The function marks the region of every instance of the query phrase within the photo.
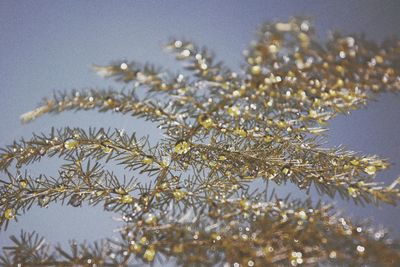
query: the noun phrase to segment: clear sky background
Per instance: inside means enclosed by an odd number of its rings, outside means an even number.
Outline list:
[[[141,136],[149,134],[156,140],[161,134],[149,123],[116,114],[98,114],[94,112],[65,113],[58,116],[46,116],[30,124],[21,125],[18,118],[21,114],[35,107],[42,97],[51,95],[54,90],[65,90],[96,87],[104,88],[122,86],[105,81],[93,74],[90,68],[92,64],[106,64],[113,60],[123,59],[155,63],[174,70],[179,69],[172,56],[161,51],[161,46],[171,37],[185,37],[211,49],[233,69],[238,69],[242,61],[242,52],[254,37],[254,32],[261,23],[267,20],[287,20],[290,16],[305,15],[313,17],[320,37],[325,38],[329,30],[333,29],[348,33],[364,32],[369,38],[379,41],[386,36],[400,35],[400,1],[199,1],[21,1],[1,0],[0,8],[0,146],[3,147],[22,137],[29,138],[33,132],[49,132],[52,126],[59,128],[67,126],[88,128],[89,126],[124,129],[130,132],[136,131]],[[400,175],[400,96],[387,93],[363,110],[353,112],[351,116],[340,116],[331,122],[328,145],[344,145],[350,149],[389,158],[394,166],[377,177],[382,181],[390,181]],[[48,241],[65,243],[72,238],[92,241],[111,236],[117,224],[110,213],[103,212],[101,208],[75,208],[54,204],[47,208],[33,208],[25,215],[20,217],[18,223],[12,222],[8,230],[0,233],[0,246],[8,244],[7,237],[12,234],[18,234],[21,229],[40,232]],[[400,219],[399,208],[387,207],[359,207],[344,201],[325,199],[330,202],[336,202],[345,213],[360,219],[369,218],[378,225],[390,227],[396,236],[400,236],[399,223]],[[32,174],[56,170],[55,161],[45,159],[36,167],[31,169]]]

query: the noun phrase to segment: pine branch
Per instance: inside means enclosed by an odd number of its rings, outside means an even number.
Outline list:
[[[339,216],[330,205],[312,205],[310,201],[279,200],[275,192],[266,194],[270,182],[280,185],[290,182],[308,193],[313,185],[321,195],[333,197],[337,194],[358,204],[386,202],[395,205],[400,197],[399,178],[388,186],[374,181],[375,174],[390,165],[376,156],[365,156],[340,148],[323,148],[326,121],[337,115],[362,107],[378,93],[400,91],[399,66],[400,42],[394,39],[377,44],[362,37],[333,34],[325,44],[316,39],[308,18],[295,18],[287,22],[268,23],[260,31],[260,37],[246,53],[246,65],[242,73],[236,74],[215,59],[212,53],[189,42],[174,40],[167,46],[193,75],[174,75],[148,64],[116,62],[108,66],[94,66],[100,75],[133,84],[132,91],[94,89],[55,94],[52,98],[46,99],[35,109],[20,116],[23,123],[48,113],[53,114],[74,110],[114,111],[156,122],[165,137],[153,146],[146,138],[139,139],[120,131],[71,128],[53,129],[50,134],[35,135],[29,140],[22,140],[0,150],[0,171],[5,174],[0,181],[0,225],[3,229],[34,205],[47,206],[56,201],[79,207],[86,201],[91,205],[103,204],[105,210],[118,213],[126,223],[118,240],[111,239],[92,245],[71,243],[70,248],[52,247],[36,234],[21,233],[20,238],[12,237],[13,246],[4,248],[0,263],[5,266],[30,265],[74,266],[95,264],[105,266],[151,263],[159,260],[172,258],[180,265],[220,265],[224,263],[254,266],[337,264],[350,265],[397,266],[400,261],[399,243],[389,239],[384,231],[374,231],[366,224],[357,224]],[[55,178],[46,174],[35,177],[28,174],[30,165],[39,161],[44,157],[61,157],[62,164]],[[118,177],[104,167],[112,163],[120,165],[128,171],[131,178]],[[266,190],[250,191],[251,186],[260,181],[266,182]],[[142,175],[150,182],[142,182]],[[16,175],[9,171],[15,167]]]
[[[117,81],[121,81],[128,83],[133,81],[136,83],[134,87],[143,86],[147,86],[149,91],[152,92],[159,93],[166,92],[170,94],[179,89],[184,88],[187,84],[184,79],[183,75],[179,75],[175,76],[165,70],[153,66],[149,64],[142,66],[139,63],[133,62],[128,63],[124,62],[117,62],[117,63],[105,66],[94,66],[94,69],[97,73],[99,75],[106,78],[113,78]]]
[[[333,197],[337,191],[340,196],[347,199],[351,198],[357,203],[384,202],[392,204],[396,204],[399,199],[400,193],[399,188],[386,186],[373,182],[373,178],[377,171],[387,168],[387,163],[375,157],[361,157],[345,151],[322,149],[317,147],[313,148],[302,143],[297,145],[287,142],[278,143],[270,145],[263,143],[250,146],[235,146],[230,142],[231,146],[227,150],[225,142],[219,142],[219,145],[191,145],[193,148],[192,153],[208,161],[208,166],[227,176],[236,176],[240,179],[252,181],[258,177],[280,184],[290,181],[294,183],[301,189],[309,190],[313,183],[321,194],[326,194]],[[198,162],[198,158],[192,157],[187,162]]]
[[[221,62],[214,63],[214,54],[205,48],[200,49],[198,46],[191,42],[174,39],[166,45],[166,48],[170,50],[175,56],[177,60],[184,61],[188,63],[185,67],[185,69],[194,72],[196,77],[198,77],[198,80],[204,81],[205,80],[219,83],[223,83],[228,86],[231,83],[236,82],[237,74],[233,72],[228,68]]]
[[[374,266],[395,266],[400,257],[398,241],[389,240],[385,231],[373,231],[367,224],[357,224],[334,213],[332,206],[320,204],[314,207],[308,202],[294,201],[290,202],[280,201],[252,201],[246,197],[223,202],[215,201],[211,204],[198,209],[187,207],[181,210],[172,209],[167,213],[146,213],[138,217],[131,217],[130,221],[121,231],[119,240],[114,239],[93,247],[83,244],[79,245],[73,242],[70,249],[57,247],[55,251],[49,254],[47,245],[38,246],[31,240],[38,237],[34,234],[28,235],[23,233],[19,239],[12,237],[15,245],[4,249],[6,255],[1,258],[4,265],[12,266],[22,261],[26,264],[34,265],[39,263],[46,264],[68,266],[79,264],[99,264],[103,265],[119,264],[124,265],[157,261],[163,258],[175,258],[179,265],[195,264],[200,265],[212,265],[227,262],[231,264],[272,266],[281,265],[310,265],[328,263],[349,265],[370,264]],[[40,257],[21,257],[25,252],[34,250]]]
[[[45,156],[52,157],[56,156],[61,157],[68,158],[78,152],[80,153],[80,158],[90,157],[94,159],[99,160],[106,158],[106,162],[113,160],[120,164],[124,164],[126,168],[133,169],[141,168],[146,169],[148,164],[146,161],[150,160],[156,164],[163,165],[161,161],[154,157],[156,147],[147,149],[144,148],[149,145],[148,140],[144,138],[137,140],[135,134],[129,135],[118,130],[113,131],[102,129],[91,129],[87,132],[79,128],[70,128],[66,127],[58,130],[53,129],[49,135],[42,134],[33,136],[29,141],[23,140],[5,148],[0,155],[0,170],[5,171],[14,161],[17,168],[21,168],[21,166],[30,164],[40,160]]]
[[[39,107],[32,111],[26,113],[21,116],[22,122],[29,122],[46,113],[60,113],[67,110],[85,110],[96,109],[100,112],[112,111],[116,112],[120,112],[124,114],[128,114],[149,120],[156,121],[164,120],[170,123],[178,123],[177,118],[174,114],[170,114],[166,109],[166,106],[163,106],[150,100],[139,100],[133,90],[127,93],[119,92],[112,90],[94,90],[80,91],[73,91],[69,94],[65,93],[59,93],[54,95],[53,99],[49,100],[45,98],[44,102]]]
[[[149,194],[137,185],[137,179],[120,179],[110,172],[104,170],[99,163],[91,165],[89,161],[84,169],[80,160],[71,160],[71,163],[63,166],[60,171],[58,177],[49,177],[45,175],[41,175],[37,177],[33,177],[25,173],[24,175],[19,174],[16,176],[8,174],[8,181],[0,181],[0,191],[2,198],[0,205],[3,215],[0,219],[0,229],[3,224],[6,229],[9,222],[28,210],[34,205],[42,207],[47,207],[53,202],[57,202],[66,203],[74,207],[80,207],[84,201],[93,206],[103,202],[105,210],[119,212],[128,210],[141,209],[140,204],[141,196]]]
[[[400,48],[398,40],[387,40],[380,45],[358,36],[343,36],[339,34],[333,34],[328,42],[324,44],[315,38],[314,31],[309,19],[295,18],[287,22],[267,23],[259,32],[260,37],[247,53],[246,60],[248,64],[247,73],[249,79],[243,91],[244,95],[249,97],[253,101],[271,111],[278,112],[284,120],[290,117],[306,121],[310,120],[322,123],[339,113],[345,113],[365,105],[367,101],[377,93],[385,91],[399,92],[400,86],[398,65]]]

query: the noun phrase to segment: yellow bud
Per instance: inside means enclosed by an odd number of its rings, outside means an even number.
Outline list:
[[[214,124],[211,118],[209,118],[204,115],[200,115],[198,119],[199,124],[203,126],[204,128],[208,129],[214,126]]]
[[[174,198],[178,201],[182,200],[186,195],[186,192],[182,191],[178,189],[174,191],[173,194]]]
[[[357,166],[361,163],[357,160],[355,159],[353,160],[351,160],[350,163],[355,166]]]
[[[269,142],[273,141],[273,136],[269,135],[267,135],[264,137],[264,141],[268,143],[271,143]]]
[[[153,159],[149,157],[145,157],[142,161],[144,164],[149,165],[153,163]]]
[[[358,194],[358,192],[356,188],[352,187],[348,187],[348,192],[351,197],[356,198]]]
[[[378,55],[377,56],[376,54],[375,59],[378,64],[382,64],[384,62],[384,58],[382,56]]]
[[[5,219],[10,220],[14,218],[15,216],[15,211],[13,209],[9,208],[10,209],[6,209],[4,213],[4,215]]]
[[[147,213],[143,215],[144,222],[149,225],[156,225],[157,223],[157,218],[154,214],[150,213]]]
[[[240,111],[238,107],[234,106],[230,107],[229,107],[227,111],[230,116],[234,117],[238,117],[240,115]]]
[[[154,248],[153,247],[149,247],[145,252],[143,256],[144,258],[145,259],[150,262],[151,261],[153,261],[156,254],[156,252]]]
[[[20,187],[22,188],[26,188],[28,184],[27,180],[23,179],[22,178],[19,182]]]
[[[245,211],[250,209],[251,207],[251,202],[249,200],[243,199],[239,201],[239,203],[243,210],[245,210]]]
[[[119,187],[114,189],[115,193],[122,195],[126,195],[127,194],[126,190],[122,187]]]
[[[240,136],[244,138],[248,135],[247,134],[246,130],[238,128],[238,130],[237,128],[234,132],[235,134]]]
[[[309,117],[312,118],[317,118],[318,116],[318,115],[317,111],[313,110],[310,110],[309,113]]]
[[[72,139],[69,139],[65,140],[64,145],[65,148],[69,150],[75,149],[79,144],[79,142],[78,141],[71,138]]]
[[[174,152],[178,154],[185,154],[190,150],[190,146],[188,142],[185,141],[181,141],[177,143],[174,148]]]
[[[283,128],[287,127],[287,123],[285,121],[281,120],[280,120],[278,121],[277,122],[277,126],[281,129],[285,129]]]
[[[133,243],[135,244],[131,244],[129,247],[130,251],[134,252],[135,253],[140,253],[142,248],[143,247],[139,244]]]
[[[133,203],[133,199],[134,200],[132,196],[130,195],[123,195],[120,200],[120,202],[125,204],[129,204]]]
[[[364,170],[367,174],[372,175],[374,175],[375,174],[377,170],[375,166],[371,165],[369,166],[367,166]]]
[[[115,100],[110,97],[109,99],[108,97],[104,103],[106,106],[110,106],[111,107],[115,105],[116,104]]]
[[[224,156],[219,156],[218,160],[219,159],[221,161],[227,160],[226,159],[226,157]]]
[[[101,147],[104,153],[108,154],[109,153],[114,149],[111,147],[112,143],[108,141],[104,141],[106,142],[103,142]]]
[[[180,244],[176,244],[172,247],[174,248],[172,249],[174,253],[182,253],[184,248],[182,243],[178,243]]]
[[[289,167],[286,167],[282,168],[282,173],[285,175],[290,175],[291,173],[291,171]]]
[[[146,244],[148,241],[146,236],[142,236],[144,237],[141,237],[140,242],[142,244]]]
[[[298,211],[300,212],[296,213],[296,217],[297,217],[302,220],[307,220],[308,217],[305,211]]]
[[[252,75],[260,75],[262,71],[261,67],[259,65],[255,65],[251,67],[250,71]]]
[[[54,190],[60,193],[62,193],[66,191],[66,189],[64,185],[60,185]]]

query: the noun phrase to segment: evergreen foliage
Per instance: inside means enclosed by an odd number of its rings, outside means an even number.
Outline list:
[[[93,110],[130,115],[154,122],[163,132],[165,138],[152,145],[148,139],[117,130],[68,128],[52,129],[50,133],[34,135],[28,140],[20,140],[2,149],[0,155],[0,229],[5,230],[10,223],[36,205],[46,206],[58,201],[78,208],[85,201],[91,205],[103,205],[105,210],[119,214],[125,220],[118,240],[111,239],[89,245],[72,243],[70,247],[50,246],[36,233],[23,233],[18,237],[10,237],[14,245],[3,248],[0,264],[6,266],[106,266],[155,263],[173,259],[178,265],[193,266],[197,265],[250,266],[345,265],[400,266],[399,242],[391,239],[386,231],[373,229],[370,225],[357,223],[338,215],[333,205],[313,202],[309,199],[297,200],[268,191],[268,184],[284,185],[288,182],[307,192],[314,187],[321,195],[336,196],[361,204],[397,203],[400,195],[398,179],[388,186],[374,181],[375,174],[388,167],[388,162],[375,156],[360,155],[340,147],[328,149],[321,146],[329,119],[362,107],[381,92],[400,92],[400,41],[393,38],[378,45],[362,36],[344,36],[336,32],[324,43],[314,36],[314,29],[308,18],[294,18],[286,22],[267,23],[258,31],[258,39],[246,52],[242,72],[236,73],[214,58],[212,53],[187,41],[172,40],[167,46],[177,59],[185,63],[185,74],[174,75],[163,69],[131,62],[116,62],[108,66],[95,66],[97,73],[128,85],[132,90],[95,89],[56,93],[53,97],[46,99],[34,110],[22,115],[22,122],[28,122],[48,113],[55,114],[72,110]],[[44,174],[34,177],[28,174],[29,165],[49,157],[61,158],[63,163],[56,177]],[[132,173],[132,177],[117,177],[108,167],[115,168],[116,163]],[[266,185],[258,190],[250,189],[256,183]],[[148,177],[146,184],[139,177]]]

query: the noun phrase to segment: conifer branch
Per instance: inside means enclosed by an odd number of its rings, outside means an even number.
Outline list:
[[[79,151],[81,158],[90,157],[99,160],[105,157],[107,162],[112,159],[121,164],[125,164],[127,168],[133,169],[142,167],[146,165],[146,158],[153,157],[154,148],[146,149],[144,148],[149,145],[147,139],[143,139],[137,140],[134,134],[129,136],[125,133],[118,130],[111,132],[102,128],[100,130],[90,129],[87,133],[84,129],[64,127],[66,128],[55,130],[54,127],[49,135],[42,134],[33,136],[31,140],[27,141],[23,139],[4,149],[0,155],[0,170],[5,171],[11,164],[14,160],[16,168],[21,168],[21,167],[40,160],[44,156],[53,157],[55,156],[67,158]],[[161,162],[154,161],[160,165]]]
[[[181,265],[193,264],[202,265],[213,265],[225,262],[232,264],[236,262],[242,265],[250,264],[266,266],[287,265],[312,265],[325,263],[351,265],[368,264],[379,266],[395,266],[400,257],[398,242],[388,238],[386,232],[381,230],[375,231],[366,224],[358,224],[335,213],[332,206],[320,204],[313,207],[309,202],[293,201],[252,201],[246,198],[231,200],[225,203],[216,201],[209,205],[198,209],[187,207],[181,210],[171,210],[167,213],[145,213],[138,217],[132,217],[125,227],[121,230],[119,239],[112,239],[107,242],[90,246],[72,242],[70,248],[56,247],[55,252],[35,234],[22,233],[20,238],[12,237],[14,246],[4,248],[4,255],[0,259],[3,265],[10,266],[20,263],[31,265],[40,263],[44,265],[69,266],[74,264],[129,265],[150,262],[172,257]],[[37,257],[28,257],[34,253]]]
[[[376,156],[366,156],[339,148],[323,148],[325,125],[332,117],[362,107],[379,92],[400,92],[399,64],[400,43],[396,38],[377,44],[359,36],[344,36],[334,33],[326,43],[318,41],[308,18],[295,18],[285,22],[268,23],[260,29],[259,40],[246,51],[246,65],[242,73],[234,73],[215,59],[212,53],[189,42],[174,40],[167,46],[195,75],[174,75],[152,65],[141,65],[135,62],[115,62],[108,66],[95,66],[95,70],[102,76],[133,84],[133,90],[127,91],[93,89],[54,94],[52,98],[45,99],[37,108],[21,116],[22,123],[31,121],[45,114],[57,114],[65,111],[90,110],[120,112],[155,122],[166,136],[153,146],[146,137],[141,139],[118,130],[63,128],[16,142],[0,150],[0,170],[3,174],[0,180],[0,229],[6,229],[9,223],[35,205],[45,206],[57,201],[77,207],[86,202],[90,205],[102,204],[105,210],[119,214],[125,223],[117,240],[111,239],[91,245],[71,243],[70,248],[48,246],[36,233],[21,233],[21,237],[10,237],[14,245],[3,248],[0,264],[6,266],[24,265],[83,266],[95,264],[105,266],[140,264],[173,258],[180,265],[221,265],[225,263],[252,266],[271,266],[331,264],[348,265],[397,266],[400,261],[399,243],[390,239],[384,230],[374,231],[366,224],[357,224],[339,216],[331,205],[279,198],[274,192],[266,194],[270,182],[280,185],[290,182],[308,193],[313,185],[320,194],[333,197],[337,194],[358,204],[386,202],[395,205],[400,198],[399,178],[388,186],[374,181],[375,174],[390,165]],[[57,157],[63,160],[57,176],[44,174],[36,177],[29,175],[29,166],[45,157]],[[128,171],[131,178],[118,177],[104,167],[113,163],[120,165]],[[261,181],[267,186],[255,191],[250,188]],[[142,175],[150,182],[142,182]],[[16,174],[11,171],[15,166]]]
[[[222,83],[227,86],[231,83],[237,81],[238,75],[225,66],[220,62],[214,63],[214,54],[210,51],[205,48],[200,49],[197,45],[191,42],[174,39],[166,45],[166,48],[172,52],[175,56],[177,60],[184,61],[188,63],[185,67],[186,70],[193,71],[198,80],[205,81],[203,80],[210,81],[218,83],[216,84]]]
[[[69,110],[85,110],[96,109],[100,112],[112,111],[121,113],[139,117],[139,118],[143,117],[148,120],[157,121],[164,120],[170,123],[178,123],[177,117],[167,111],[165,106],[163,106],[150,100],[139,100],[134,91],[133,90],[127,93],[119,92],[112,90],[93,90],[79,91],[75,90],[68,94],[64,93],[59,93],[54,95],[53,100],[45,99],[43,104],[34,110],[26,113],[21,116],[22,122],[29,122],[46,113],[60,113]]]
[[[315,38],[314,31],[309,19],[295,18],[287,22],[267,23],[259,32],[260,37],[247,53],[246,61],[248,65],[247,72],[249,79],[243,92],[249,98],[259,104],[263,104],[272,111],[277,112],[286,120],[288,116],[293,116],[299,120],[312,120],[322,123],[338,113],[345,113],[365,105],[367,101],[377,93],[385,91],[400,92],[399,70],[398,66],[400,46],[398,40],[388,40],[379,45],[359,36],[343,36],[337,33],[333,34],[327,43],[323,44]],[[301,114],[296,116],[296,112]]]

